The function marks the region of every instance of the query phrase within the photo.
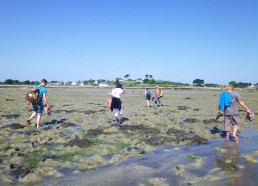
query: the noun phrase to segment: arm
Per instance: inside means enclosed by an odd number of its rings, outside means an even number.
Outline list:
[[[247,113],[252,113],[252,111],[247,107],[243,101],[240,101],[238,102],[241,107],[245,110],[246,110]]]
[[[43,94],[43,100],[47,107],[48,108],[49,107],[47,99],[46,94]]]

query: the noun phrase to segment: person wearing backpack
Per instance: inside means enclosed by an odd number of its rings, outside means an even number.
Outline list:
[[[146,88],[144,95],[146,99],[147,103],[147,107],[150,107],[150,103],[149,102],[151,99],[151,90],[150,92],[149,88]]]
[[[220,102],[218,108],[218,112],[219,114],[221,110],[223,111],[224,109],[224,130],[226,133],[226,141],[230,140],[229,139],[230,129],[230,124],[234,125],[233,126],[233,130],[232,137],[234,138],[235,142],[239,142],[239,138],[236,135],[237,131],[240,127],[239,120],[238,103],[249,115],[249,113],[251,114],[252,112],[245,104],[241,99],[240,94],[237,92],[232,92],[234,91],[234,87],[232,84],[228,84],[226,88],[227,91],[220,94]]]
[[[47,96],[46,98],[47,92],[47,88],[45,86],[47,85],[47,81],[46,79],[42,79],[40,84],[35,87],[37,90],[38,88],[38,99],[39,99],[37,103],[32,103],[33,110],[34,110],[32,114],[27,121],[27,125],[31,124],[31,120],[36,116],[37,116],[37,130],[40,126],[41,118],[42,118],[43,106],[43,102],[45,103],[47,111],[48,110],[50,110],[50,107],[48,103]]]

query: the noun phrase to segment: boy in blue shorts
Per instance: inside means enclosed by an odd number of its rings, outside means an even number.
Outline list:
[[[37,103],[33,103],[32,106],[34,111],[33,112],[29,119],[27,121],[28,126],[30,123],[31,125],[31,119],[35,117],[36,115],[37,117],[37,130],[40,126],[40,125],[43,109],[43,101],[49,110],[49,108],[50,108],[48,103],[46,95],[47,93],[47,89],[44,87],[47,85],[47,81],[46,79],[42,79],[40,84],[36,86],[36,89],[39,89],[39,101]]]

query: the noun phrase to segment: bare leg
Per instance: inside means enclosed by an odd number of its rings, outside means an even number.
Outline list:
[[[236,136],[237,130],[236,128],[233,128],[233,134],[232,135],[235,141],[235,142],[239,142],[239,138]]]
[[[41,118],[41,115],[37,115],[37,130],[40,126]]]
[[[36,112],[33,112],[29,119],[27,121],[27,125],[31,124],[31,119],[32,119],[37,115]]]
[[[230,132],[228,131],[226,131],[226,141],[230,140],[229,139],[229,136]]]
[[[147,100],[147,105],[149,108],[149,100]]]

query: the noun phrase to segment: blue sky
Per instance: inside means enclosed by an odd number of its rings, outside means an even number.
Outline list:
[[[192,83],[194,79],[202,79],[207,83],[226,84],[230,81],[253,83],[258,83],[257,71],[258,67],[258,0],[252,0],[110,0],[44,0],[39,1],[31,0],[0,0],[0,82],[9,79],[38,81],[44,78],[50,81],[72,81],[94,79],[102,79],[113,80],[118,77],[122,78],[129,73],[131,79],[144,78],[146,74],[152,75],[157,80],[167,80],[185,83]]]

